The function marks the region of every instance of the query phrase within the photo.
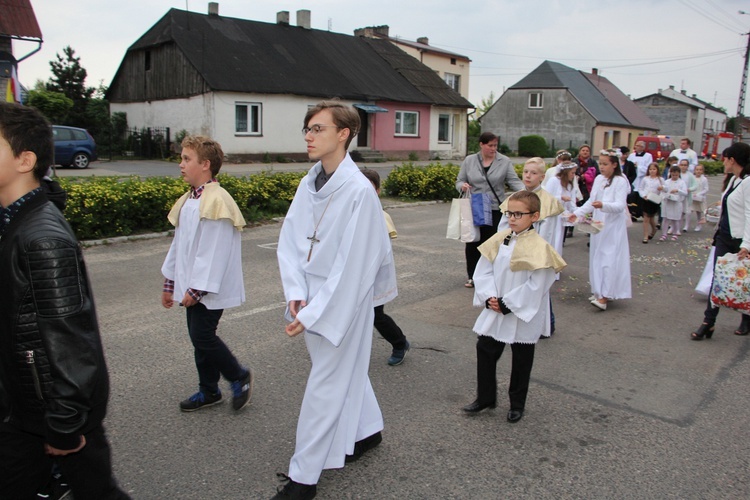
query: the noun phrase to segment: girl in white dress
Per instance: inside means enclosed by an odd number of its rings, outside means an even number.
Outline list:
[[[657,229],[657,219],[660,209],[660,204],[646,199],[650,193],[660,195],[660,187],[662,187],[664,182],[660,176],[659,167],[658,162],[652,162],[647,168],[647,175],[641,179],[639,190],[643,215],[643,238],[642,242],[646,244],[655,236]]]
[[[629,182],[622,174],[615,150],[601,151],[599,161],[600,175],[596,177],[588,200],[569,217],[569,222],[575,222],[588,214],[592,214],[593,219],[603,222],[603,230],[591,236],[589,270],[592,295],[590,299],[591,304],[601,310],[606,310],[610,300],[631,298],[630,254],[625,220],[631,216],[627,210],[627,196],[630,191]]]
[[[662,227],[664,231],[659,241],[666,241],[669,233],[673,230],[672,240],[677,241],[680,234],[680,224],[683,213],[684,203],[688,193],[688,189],[686,183],[680,177],[680,169],[677,165],[670,168],[670,177],[664,183],[660,190],[664,196],[662,203],[662,213],[664,220]]]
[[[681,172],[680,176],[687,186],[688,193],[684,200],[682,220],[680,221],[683,227],[682,231],[686,233],[689,229],[689,224],[690,214],[692,210],[693,197],[693,193],[697,191],[698,187],[698,184],[694,175],[689,170],[689,164],[688,160],[681,160],[678,165]]]
[[[565,212],[572,213],[577,209],[576,203],[577,177],[575,173],[577,166],[570,161],[565,161],[559,165],[558,173],[550,179],[546,186],[545,190],[551,195],[557,198],[563,205]],[[564,219],[560,219],[562,225],[561,229],[563,237],[556,240],[560,242],[559,248],[554,249],[562,256],[562,244],[568,232],[568,229],[573,227],[573,224]]]
[[[695,229],[696,232],[701,231],[702,226],[705,222],[704,216],[706,208],[706,197],[709,190],[709,186],[707,178],[704,174],[704,167],[701,163],[695,167],[694,174],[698,186],[696,190],[693,194],[692,210],[696,213],[697,223]]]

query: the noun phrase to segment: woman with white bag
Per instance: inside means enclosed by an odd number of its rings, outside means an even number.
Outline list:
[[[718,227],[714,236],[715,259],[729,253],[736,254],[740,260],[748,258],[750,246],[750,145],[743,143],[735,143],[723,151],[723,159],[725,172],[733,174],[734,178],[729,183],[722,195],[721,202],[722,209]],[[710,295],[702,324],[691,335],[692,340],[701,340],[712,337],[715,323],[719,309],[713,306]],[[750,335],[750,316],[743,314],[740,325],[734,335]]]
[[[480,150],[479,154],[471,154],[462,162],[456,183],[456,189],[463,192],[484,193],[489,195],[492,207],[492,226],[479,226],[480,236],[478,241],[466,243],[465,252],[468,278],[464,285],[468,288],[473,288],[473,274],[480,256],[478,247],[497,232],[497,227],[501,217],[499,206],[505,197],[505,188],[506,182],[513,192],[526,189],[523,182],[519,179],[509,158],[497,152],[499,138],[491,132],[483,132],[479,139]]]

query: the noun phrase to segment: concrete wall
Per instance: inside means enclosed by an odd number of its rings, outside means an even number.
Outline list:
[[[531,110],[528,106],[528,95],[533,91],[522,89],[512,89],[505,92],[481,120],[482,131],[490,131],[499,136],[501,144],[507,144],[512,150],[517,150],[519,137],[535,134],[543,136],[551,147],[553,140],[555,148],[577,147],[584,143],[591,144],[596,123],[591,116],[566,89],[556,89],[534,90],[543,94],[543,108]]]
[[[659,134],[672,137],[677,146],[679,143],[679,138],[688,137],[696,144],[702,144],[702,114],[698,109],[686,104],[658,95],[652,95],[634,101],[659,127]],[[696,130],[690,130],[691,120],[696,119]]]
[[[183,128],[190,134],[204,134],[219,141],[227,155],[248,159],[260,159],[267,154],[273,156],[282,155],[288,158],[296,158],[306,154],[304,138],[301,132],[305,115],[309,107],[319,102],[319,98],[284,95],[247,94],[227,92],[216,92],[188,98],[135,103],[111,103],[111,112],[127,112],[128,127],[170,127],[172,138]],[[368,143],[370,148],[384,152],[386,156],[405,157],[411,152],[417,152],[421,158],[426,159],[436,156],[445,157],[463,157],[466,152],[466,110],[458,108],[433,108],[429,105],[414,105],[387,101],[376,103],[382,107],[388,109],[388,113],[374,113],[369,115],[370,122]],[[260,103],[262,111],[261,133],[257,135],[235,133],[235,107],[236,103]],[[415,137],[395,137],[395,113],[397,111],[415,111],[419,113],[419,135]],[[440,113],[452,114],[454,125],[453,142],[440,144],[437,139],[438,117]],[[356,139],[350,144],[350,149],[356,149]],[[355,102],[341,101],[348,105]]]

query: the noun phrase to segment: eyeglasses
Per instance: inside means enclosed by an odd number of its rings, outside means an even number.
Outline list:
[[[340,128],[335,125],[325,125],[315,124],[311,126],[313,127],[303,127],[301,131],[302,131],[303,135],[308,135],[306,134],[311,133],[313,135],[317,135],[325,128],[333,127],[336,128]]]
[[[536,212],[517,212],[505,211],[504,214],[507,218],[512,219],[520,219],[525,215],[530,215]]]

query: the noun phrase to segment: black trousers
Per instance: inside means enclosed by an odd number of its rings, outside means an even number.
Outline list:
[[[402,350],[406,348],[407,339],[400,328],[391,317],[384,312],[384,305],[374,307],[374,326],[384,339],[388,341],[392,345],[393,349]]]
[[[480,335],[476,344],[477,356],[477,377],[478,385],[477,400],[481,403],[490,403],[496,400],[497,385],[496,376],[496,367],[507,343],[498,341],[488,336]],[[535,344],[525,344],[515,343],[510,345],[512,352],[512,365],[509,389],[510,410],[524,410],[534,358]]]
[[[242,379],[246,374],[246,370],[242,367],[226,345],[216,334],[219,321],[223,313],[223,309],[209,310],[202,303],[198,303],[193,306],[186,308],[186,314],[188,329],[191,341],[194,347],[194,358],[199,377],[199,385],[202,392],[213,394],[219,392],[218,383],[222,374],[229,381],[236,381]]]
[[[6,423],[0,423],[0,498],[17,500],[36,499],[38,490],[46,484],[50,477],[53,458],[46,454],[44,448],[45,440],[43,436],[28,433]],[[53,459],[58,463],[64,478],[71,488],[76,500],[108,500],[129,499],[129,496],[119,489],[112,474],[110,450],[102,425],[85,434],[86,444],[80,451]]]
[[[718,229],[714,236],[715,256],[714,254],[713,267],[715,268],[717,258],[729,253],[735,253],[739,252],[742,240],[731,238],[731,235],[727,235]],[[707,302],[707,306],[704,312],[704,322],[712,326],[714,325],[719,313],[720,308],[713,306],[709,295]]]
[[[498,209],[492,211],[493,226],[479,226],[480,232],[480,237],[479,241],[465,244],[465,253],[467,269],[467,274],[468,278],[472,278],[477,264],[480,257],[480,253],[477,248],[497,232],[497,228],[501,218],[501,213]]]

